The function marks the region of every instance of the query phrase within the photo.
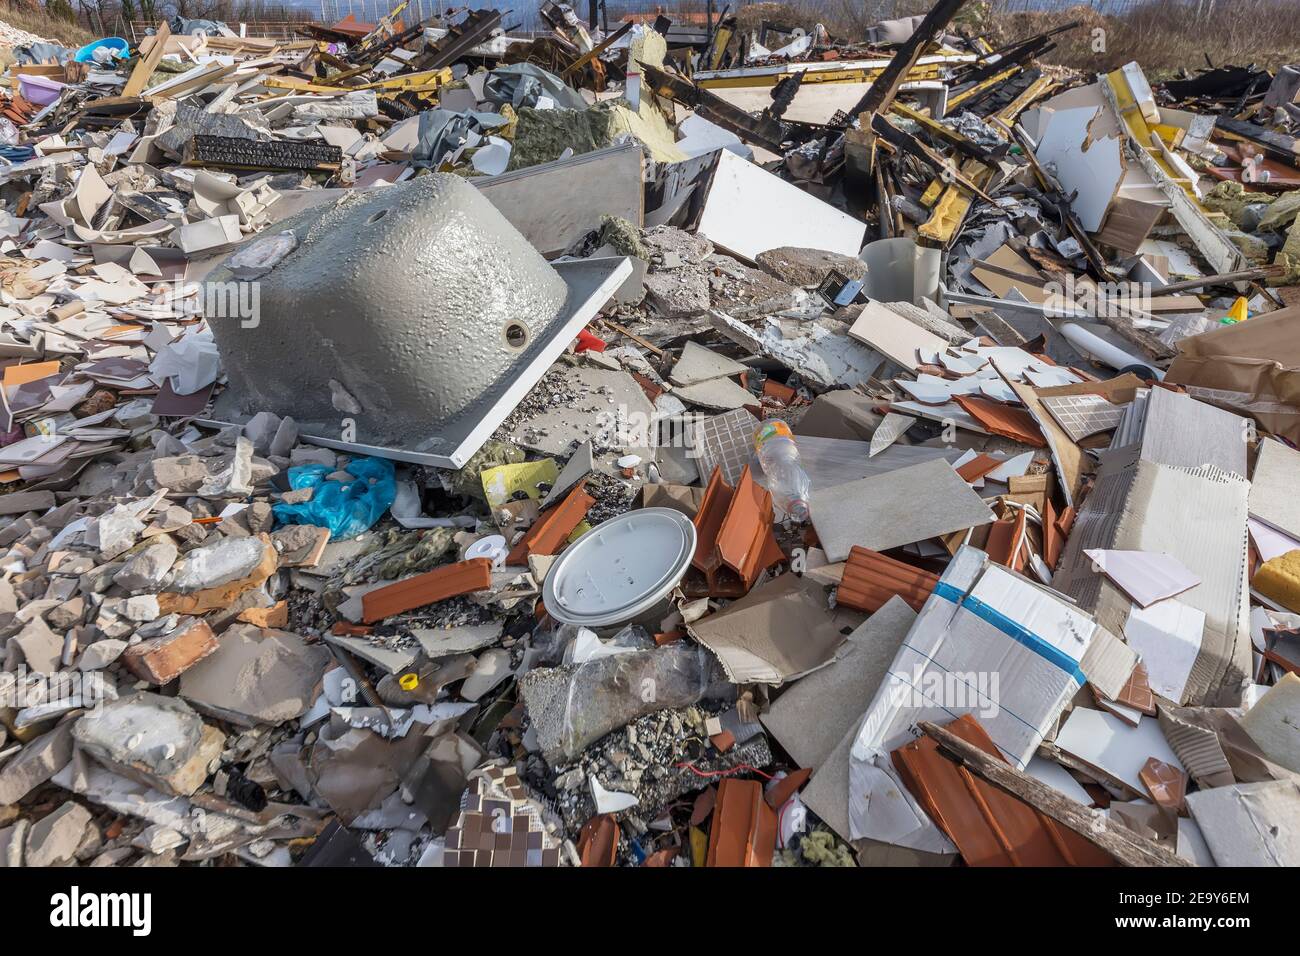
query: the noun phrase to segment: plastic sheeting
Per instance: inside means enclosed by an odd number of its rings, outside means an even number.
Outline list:
[[[711,653],[696,643],[681,641],[651,650],[636,650],[598,657],[581,664],[532,670],[519,683],[546,759],[554,765],[577,758],[588,745],[641,716],[665,709],[691,706],[707,696],[721,697],[734,692],[734,686],[722,679],[721,670]]]
[[[552,100],[557,107],[575,110],[586,110],[588,105],[584,98],[553,74],[531,63],[519,63],[493,69],[484,86],[484,94],[486,99],[497,105],[509,104],[516,109],[524,107],[536,107],[541,96],[545,96]]]
[[[314,488],[313,496],[309,501],[295,504],[277,504],[272,507],[278,525],[305,524],[329,529],[332,540],[355,537],[368,529],[391,507],[396,495],[395,468],[391,461],[368,456],[351,460],[346,469],[356,480],[347,483],[325,479],[334,469],[318,464],[291,467],[288,474],[292,489]]]

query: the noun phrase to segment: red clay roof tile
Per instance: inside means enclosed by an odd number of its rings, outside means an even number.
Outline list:
[[[1009,406],[986,398],[967,395],[953,396],[960,406],[987,430],[996,435],[1001,435],[1034,447],[1045,447],[1047,442],[1033,417],[1025,408]]]
[[[940,754],[938,742],[924,736],[894,751],[890,756],[905,785],[939,827],[953,840],[966,863],[971,866],[1115,866],[1112,858],[1074,832],[1064,828],[1019,799],[989,784]],[[948,731],[999,759],[1003,759],[992,740],[973,715],[965,715],[946,725]]]
[[[530,555],[551,555],[560,550],[568,538],[582,521],[595,500],[585,492],[585,479],[577,484],[560,503],[542,514],[515,545],[507,556],[506,563],[510,565],[525,565]]]
[[[836,598],[836,604],[871,613],[877,611],[895,595],[902,597],[913,609],[919,611],[938,582],[938,575],[917,568],[874,551],[854,545],[846,562]]]
[[[713,811],[706,862],[707,867],[770,867],[778,833],[776,813],[763,798],[762,786],[756,781],[726,778],[718,786],[716,806]]]

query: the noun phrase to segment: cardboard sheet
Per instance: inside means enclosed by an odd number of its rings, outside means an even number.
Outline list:
[[[708,616],[689,626],[691,633],[718,657],[729,679],[736,683],[755,683],[778,684],[827,665],[844,639],[828,610],[822,589],[796,575],[787,573],[755,589],[720,612]]]

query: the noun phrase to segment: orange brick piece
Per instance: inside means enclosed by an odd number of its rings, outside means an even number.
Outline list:
[[[127,648],[121,656],[122,662],[133,675],[156,685],[167,684],[189,668],[218,649],[218,642],[209,624],[203,620],[197,620],[187,628],[179,628],[169,634],[149,639]]]
[[[491,561],[486,558],[475,558],[443,566],[433,570],[367,593],[362,598],[364,624],[369,624],[402,612],[437,602],[452,597],[486,589],[491,585]]]
[[[559,551],[568,538],[582,521],[595,500],[585,492],[585,481],[580,481],[561,503],[542,514],[528,530],[507,556],[507,565],[526,565],[529,555],[552,555]]]

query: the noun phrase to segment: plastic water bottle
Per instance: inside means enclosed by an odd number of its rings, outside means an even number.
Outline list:
[[[805,522],[809,516],[810,479],[800,464],[799,451],[790,428],[784,421],[772,420],[762,424],[757,430],[754,437],[755,448],[765,476],[765,484],[780,508],[796,522]]]

